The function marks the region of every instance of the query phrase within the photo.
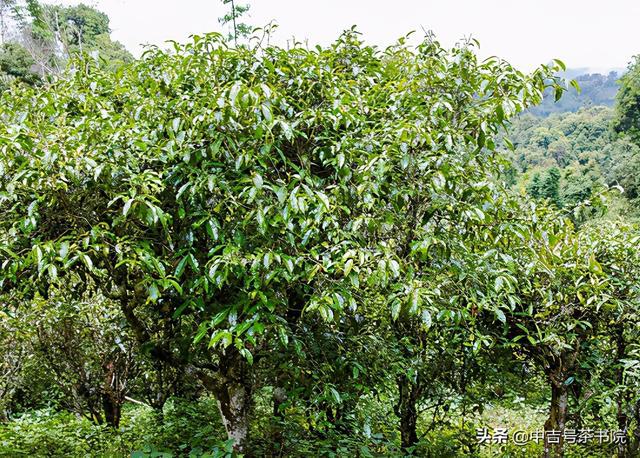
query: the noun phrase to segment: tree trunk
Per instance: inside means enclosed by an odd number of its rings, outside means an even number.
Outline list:
[[[277,384],[273,389],[273,393],[272,397],[273,403],[273,417],[272,421],[271,444],[270,452],[272,457],[281,456],[284,447],[283,424],[285,416],[282,408],[287,399],[287,395],[286,390]]]
[[[567,414],[568,400],[568,393],[567,386],[562,382],[558,383],[553,380],[551,385],[552,395],[549,419],[545,423],[545,441],[544,454],[545,458],[562,458],[564,455],[563,438],[565,427]],[[554,431],[554,436],[559,438],[554,441],[547,432]]]
[[[568,409],[568,387],[567,382],[569,375],[574,373],[576,362],[578,355],[578,349],[564,352],[549,362],[550,366],[547,373],[549,377],[551,388],[551,400],[549,417],[544,426],[545,431],[544,444],[544,457],[548,458],[552,457],[556,458],[560,458],[564,457],[564,433],[566,424]]]
[[[246,453],[246,447],[249,437],[249,417],[252,405],[252,388],[250,366],[235,348],[227,348],[225,352],[220,359],[220,371],[221,383],[216,393],[221,416],[228,438],[233,440],[234,450],[239,453]]]
[[[105,372],[102,390],[102,407],[106,424],[114,428],[118,428],[120,422],[122,405],[124,401],[124,395],[121,391],[119,376],[116,362],[110,361],[102,365]]]
[[[279,386],[273,387],[273,416],[281,420],[284,420],[284,413],[282,409],[282,406],[287,399],[287,394],[285,389]]]
[[[103,408],[104,416],[106,424],[114,428],[118,428],[120,423],[122,402],[115,398],[109,393],[105,393],[103,396]]]
[[[413,446],[418,442],[417,433],[417,423],[418,415],[416,406],[419,395],[419,390],[417,385],[405,375],[401,375],[398,379],[398,402],[395,408],[396,414],[400,420],[401,445],[404,450],[406,450]]]

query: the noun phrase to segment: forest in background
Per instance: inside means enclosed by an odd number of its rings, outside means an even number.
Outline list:
[[[587,108],[593,106],[604,106],[611,107],[615,104],[615,99],[618,89],[618,78],[623,75],[616,71],[611,71],[606,75],[595,73],[579,73],[574,75],[576,71],[571,69],[565,72],[560,72],[559,76],[570,79],[575,79],[579,86],[579,90],[573,87],[569,88],[560,100],[555,100],[554,94],[549,91],[546,92],[545,97],[541,103],[537,106],[529,108],[529,112],[537,116],[545,117],[555,113],[575,112],[582,108]]]
[[[575,77],[581,91],[557,77],[567,70],[556,60],[526,76],[501,60],[478,61],[472,40],[446,50],[430,35],[414,50],[402,42],[383,51],[367,46],[353,29],[325,49],[263,47],[244,20],[249,7],[224,0],[230,11],[219,23],[232,32],[199,37],[169,50],[151,49],[138,61],[110,37],[109,18],[95,8],[0,0],[0,119],[0,456],[469,456],[633,457],[640,447],[638,260],[640,66],[634,61],[625,76],[592,74]],[[560,444],[541,438],[523,445],[481,442],[477,435],[486,427],[563,432]],[[594,439],[595,430],[622,431],[625,441]],[[592,431],[587,443],[573,443],[563,438],[570,431]]]

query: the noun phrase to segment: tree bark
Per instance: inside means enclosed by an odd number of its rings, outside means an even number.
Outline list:
[[[556,458],[560,458],[564,457],[564,433],[567,419],[568,407],[568,393],[569,388],[567,382],[569,375],[574,373],[577,359],[579,351],[577,346],[575,349],[563,352],[548,360],[547,372],[551,387],[551,399],[549,417],[544,426],[545,431],[544,444],[544,457],[548,458],[552,457]],[[551,441],[548,432],[555,431],[555,440]]]
[[[114,428],[118,428],[120,423],[122,406],[125,395],[120,384],[120,375],[118,371],[117,363],[113,361],[108,361],[102,366],[105,372],[102,390],[102,407],[106,424]]]
[[[417,431],[417,426],[418,414],[416,405],[419,397],[419,388],[408,376],[403,374],[398,379],[398,402],[395,408],[396,414],[400,420],[401,445],[404,450],[406,450],[413,446],[418,442]]]
[[[118,428],[120,423],[121,415],[122,402],[120,402],[108,393],[103,394],[103,408],[104,416],[106,424],[114,428]]]
[[[287,394],[285,389],[277,384],[273,389],[273,393],[272,397],[273,403],[273,416],[271,438],[271,456],[281,456],[284,445],[283,429],[282,425],[285,419],[285,416],[282,407],[287,399]]]
[[[551,385],[552,394],[549,418],[545,424],[544,458],[562,458],[564,455],[564,445],[563,437],[566,423],[568,404],[568,390],[563,380],[553,379]],[[548,433],[550,431],[558,432],[559,436],[557,443],[550,443]]]
[[[220,382],[216,395],[221,416],[228,438],[233,440],[234,450],[239,453],[247,453],[247,444],[249,437],[249,422],[252,403],[252,384],[249,364],[235,348],[227,348],[220,360]]]

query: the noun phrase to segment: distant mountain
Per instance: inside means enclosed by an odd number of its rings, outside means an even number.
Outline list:
[[[529,110],[533,115],[545,117],[555,113],[577,112],[581,107],[600,106],[613,106],[618,89],[618,85],[617,81],[623,72],[611,71],[607,74],[595,73],[580,74],[580,72],[588,69],[569,69],[560,76],[569,79],[576,79],[581,89],[580,94],[573,88],[563,95],[560,101],[554,102],[554,95],[551,90],[546,93],[543,101],[540,105]]]
[[[616,73],[620,76],[626,72],[626,68],[621,67],[615,68],[589,67],[578,67],[574,68],[567,68],[567,70],[560,75],[565,78],[572,79],[582,76],[592,74],[598,74],[607,75],[612,72]]]

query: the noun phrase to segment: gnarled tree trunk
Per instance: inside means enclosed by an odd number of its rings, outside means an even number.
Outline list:
[[[419,396],[419,386],[411,380],[407,375],[401,375],[398,379],[398,402],[395,407],[395,411],[400,420],[401,446],[405,450],[413,446],[418,442],[417,433],[417,419],[418,421],[417,403]]]
[[[574,373],[575,368],[575,364],[578,354],[577,350],[564,352],[557,356],[548,368],[547,373],[550,381],[551,389],[551,399],[549,417],[545,423],[544,454],[544,458],[562,458],[564,455],[564,433],[566,424],[568,408],[568,386],[567,381],[570,374]],[[555,435],[548,434],[553,431]]]
[[[227,348],[221,356],[219,372],[220,381],[216,395],[221,416],[228,438],[233,440],[235,450],[238,452],[247,453],[246,447],[249,437],[249,423],[252,404],[252,384],[250,366],[244,357],[234,348]]]
[[[119,400],[114,398],[111,394],[105,393],[103,396],[103,407],[104,417],[106,424],[114,428],[118,428],[120,422],[121,416],[122,402]]]
[[[122,407],[127,389],[126,387],[129,370],[131,366],[131,360],[120,360],[116,359],[108,359],[102,366],[104,373],[104,378],[101,396],[102,408],[106,424],[114,428],[118,428],[120,423]]]
[[[564,456],[564,447],[563,438],[567,416],[568,402],[568,390],[566,385],[562,382],[558,383],[552,380],[551,389],[552,394],[549,418],[545,423],[545,441],[544,454],[545,458],[555,457],[560,458]],[[549,431],[555,431],[558,442],[550,443]]]

